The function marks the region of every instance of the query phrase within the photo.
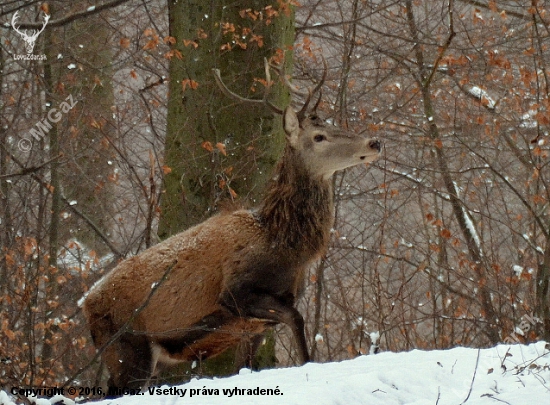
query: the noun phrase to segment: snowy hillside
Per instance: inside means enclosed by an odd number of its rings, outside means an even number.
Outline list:
[[[414,351],[403,353],[381,353],[338,363],[310,364],[300,367],[252,372],[242,369],[240,374],[229,378],[193,380],[189,383],[176,387],[151,388],[151,393],[127,396],[114,400],[97,401],[93,405],[117,405],[221,404],[228,405],[268,404],[303,405],[391,405],[396,404],[425,405],[460,405],[505,404],[518,405],[550,403],[550,343],[541,342],[530,345],[500,345],[494,348],[481,350],[462,348],[439,351]],[[59,397],[48,400],[37,400],[38,405],[61,404],[73,404],[69,400]],[[5,392],[0,392],[0,405],[13,405]]]

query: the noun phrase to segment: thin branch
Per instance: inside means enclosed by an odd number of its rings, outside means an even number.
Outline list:
[[[482,8],[487,9],[492,11],[489,6],[489,2],[474,0],[458,0],[458,1]],[[522,19],[526,21],[531,21],[531,17],[530,15],[517,12],[503,8],[502,7],[502,11],[503,11],[508,15],[516,17]]]
[[[466,398],[464,400],[460,405],[461,405],[465,404],[468,400],[472,392],[473,386],[476,376],[479,362],[480,354],[480,349],[478,349],[477,354],[476,362],[475,367],[474,374],[473,374],[470,386],[469,391]]]
[[[48,26],[51,27],[57,27],[66,25],[76,20],[84,18],[98,13],[107,9],[116,7],[131,0],[113,0],[97,6],[92,6],[88,7],[83,11],[77,12],[61,18],[55,20],[49,21]],[[41,29],[42,23],[26,23],[19,25],[19,28],[26,29]],[[10,24],[5,24],[1,26],[4,28],[11,28]],[[0,15],[5,15],[9,13],[14,10],[8,11]]]
[[[6,178],[22,176],[28,175],[32,173],[35,173],[52,162],[62,157],[63,155],[61,152],[60,154],[53,158],[45,162],[38,166],[26,167],[22,168],[21,171],[14,173],[2,175],[0,175],[0,178]]]
[[[453,14],[453,0],[449,0],[448,6],[449,24],[449,35],[446,41],[442,47],[441,45],[439,52],[435,61],[432,67],[432,69],[428,77],[425,81],[424,85],[427,87],[429,86],[432,80],[435,73],[438,69],[439,64],[449,47],[453,39],[457,35],[454,29]]]
[[[160,76],[158,80],[149,84],[142,88],[137,91],[141,94],[144,92],[149,90],[150,89],[163,84],[167,81],[166,80],[163,76]]]
[[[86,222],[92,229],[103,241],[111,250],[115,255],[118,258],[124,257],[122,253],[116,248],[110,240],[88,216],[78,210],[65,196],[60,196],[61,199],[70,210]],[[51,185],[34,172],[31,172],[29,176],[37,182],[51,194],[54,194]],[[13,162],[23,170],[29,169],[3,145],[0,142],[0,145],[5,151]]]
[[[62,385],[61,389],[66,387],[94,364],[100,357],[106,349],[108,347],[113,343],[123,334],[128,331],[131,325],[140,313],[146,308],[153,296],[166,280],[170,273],[177,263],[177,259],[169,266],[168,266],[160,280],[158,282],[154,283],[149,294],[143,303],[139,307],[135,309],[132,315],[112,337],[99,349],[94,357],[89,361],[87,365],[81,368]]]

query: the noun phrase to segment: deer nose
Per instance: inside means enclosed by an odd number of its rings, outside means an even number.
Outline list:
[[[379,140],[371,140],[368,145],[369,145],[370,148],[373,149],[377,150],[379,153],[381,149],[381,144]]]

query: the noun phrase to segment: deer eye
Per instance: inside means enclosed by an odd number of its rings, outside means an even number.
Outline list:
[[[313,138],[315,142],[321,142],[326,140],[327,139],[325,135],[319,134],[317,135],[315,135],[314,138]]]

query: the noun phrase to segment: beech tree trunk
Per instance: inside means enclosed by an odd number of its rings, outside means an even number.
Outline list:
[[[219,68],[224,83],[234,92],[246,98],[261,98],[265,89],[264,58],[285,63],[287,72],[291,72],[294,35],[294,11],[288,3],[257,0],[206,2],[199,0],[169,1],[169,19],[170,33],[173,43],[169,72],[169,93],[165,157],[166,171],[158,234],[161,240],[197,224],[224,208],[256,205],[284,145],[281,116],[276,116],[265,106],[235,102],[224,95],[215,83],[212,69]],[[233,372],[235,352],[231,350],[218,358],[199,365],[199,373],[218,375]],[[282,108],[290,103],[289,91],[277,83],[270,93],[270,102]],[[274,340],[271,336],[260,349],[262,353],[260,368],[274,365]],[[197,373],[196,369],[185,372]]]
[[[278,10],[279,16],[273,17],[270,24],[250,18],[244,10],[265,14],[265,9],[272,2],[247,0],[206,3],[199,0],[169,1],[170,34],[175,40],[170,66],[169,98],[165,156],[165,164],[172,170],[165,177],[165,193],[161,204],[162,212],[159,227],[159,237],[163,239],[199,223],[220,209],[224,202],[233,201],[243,204],[255,204],[282,150],[283,140],[281,118],[261,106],[237,103],[223,95],[215,83],[212,68],[219,68],[224,81],[231,90],[244,97],[261,98],[265,86],[256,79],[265,80],[264,59],[275,56],[277,49],[284,50],[294,42],[293,13],[287,16],[283,10]],[[286,106],[290,100],[288,92],[280,86],[275,86],[270,99],[275,105]],[[286,52],[286,65],[291,66],[291,52]]]

